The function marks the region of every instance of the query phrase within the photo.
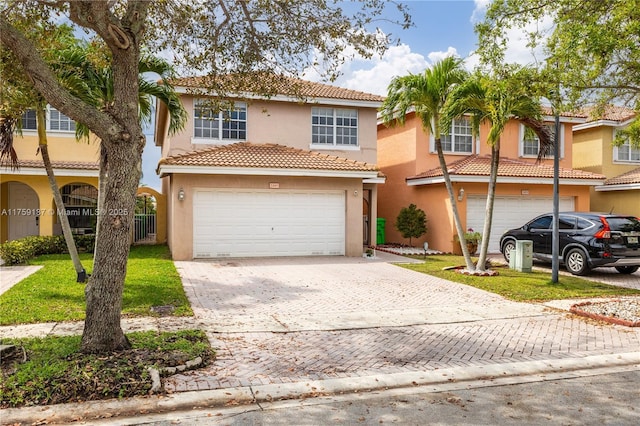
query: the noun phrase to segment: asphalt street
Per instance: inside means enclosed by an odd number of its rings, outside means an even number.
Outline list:
[[[306,399],[207,409],[195,409],[186,411],[118,419],[117,424],[162,426],[179,425],[376,425],[384,424],[428,425],[637,425],[640,419],[637,384],[640,380],[640,370],[626,371],[621,367],[597,370],[586,370],[570,373],[556,373],[516,378],[484,380],[464,383],[456,383]],[[111,420],[91,424],[100,425],[112,425]]]

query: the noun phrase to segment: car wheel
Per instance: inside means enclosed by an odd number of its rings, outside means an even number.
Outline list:
[[[587,257],[584,252],[580,249],[574,248],[569,251],[565,257],[565,264],[566,268],[571,274],[576,275],[587,275],[590,270]]]
[[[620,267],[615,267],[615,268],[619,273],[624,274],[631,274],[637,271],[640,267],[638,266],[618,266]]]
[[[507,264],[510,260],[510,256],[511,252],[515,250],[516,246],[515,241],[513,240],[508,240],[503,244],[502,248],[502,252],[504,257],[507,262]]]

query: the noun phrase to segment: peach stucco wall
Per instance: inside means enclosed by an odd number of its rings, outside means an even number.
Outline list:
[[[455,229],[451,204],[444,183],[409,187],[406,183],[406,178],[440,166],[437,155],[429,150],[430,141],[428,131],[424,131],[420,122],[413,114],[408,114],[405,126],[387,128],[383,125],[378,125],[378,164],[387,178],[386,183],[378,188],[378,216],[386,219],[386,241],[391,242],[408,244],[408,240],[403,238],[395,228],[394,223],[400,209],[414,203],[427,214],[427,232],[425,236],[412,241],[413,246],[421,246],[426,240],[431,248],[451,253],[454,249],[453,237]],[[529,197],[544,196],[552,196],[552,185],[528,184],[499,184],[496,191],[497,196]],[[501,157],[519,158],[518,145],[521,132],[519,122],[510,122],[506,127],[501,140]],[[471,195],[487,195],[487,183],[453,182],[454,194],[463,186],[466,194],[461,201],[456,200],[462,224],[466,228],[467,197]],[[560,185],[560,197],[574,197],[576,211],[589,211],[589,187]],[[571,155],[572,123],[563,123],[565,154],[560,163],[561,167],[571,168],[572,154]],[[490,155],[490,146],[485,142],[489,127],[486,123],[481,126],[479,139],[474,146],[474,152],[483,155]],[[445,155],[447,163],[462,159],[466,155]],[[535,158],[520,158],[524,161],[535,162]],[[543,161],[551,163],[552,159]]]
[[[362,179],[301,177],[269,176],[192,175],[182,174],[174,174],[170,177],[164,178],[163,191],[166,189],[168,213],[168,241],[174,260],[189,260],[193,258],[193,215],[202,213],[193,211],[193,194],[196,189],[207,188],[269,189],[269,182],[279,182],[279,189],[271,189],[275,191],[285,191],[289,189],[326,190],[344,190],[346,203],[345,236],[345,255],[350,256],[362,256],[363,228],[363,207],[362,196],[363,188]],[[181,187],[185,192],[186,196],[184,201],[177,201],[177,193]]]
[[[353,149],[335,150],[311,145],[311,107],[316,106],[325,106],[321,104],[303,104],[292,102],[285,102],[257,100],[250,102],[247,106],[247,142],[259,144],[272,143],[284,145],[306,150],[320,151],[329,155],[333,155],[373,164],[376,160],[376,142],[377,138],[376,127],[376,108],[358,108],[358,137],[359,147]],[[182,101],[189,114],[189,118],[183,131],[170,137],[161,136],[159,143],[163,145],[162,153],[163,157],[189,152],[210,147],[216,145],[193,143],[193,113],[194,97],[187,95],[182,95]],[[166,117],[163,113],[158,117]],[[337,107],[333,105],[326,105],[330,107]]]

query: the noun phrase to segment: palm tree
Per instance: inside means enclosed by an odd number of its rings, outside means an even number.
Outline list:
[[[91,59],[98,53],[86,46],[80,46],[76,44],[58,52],[58,56],[54,65],[60,80],[78,97],[105,110],[112,105],[113,95],[113,77],[110,69],[95,65],[96,61]],[[59,189],[57,185],[48,152],[45,120],[45,106],[42,101],[29,105],[25,102],[22,94],[20,107],[16,101],[12,108],[3,108],[0,129],[0,157],[8,159],[13,166],[17,167],[18,161],[13,145],[13,133],[21,115],[30,106],[35,106],[39,141],[39,148],[57,208],[60,213],[61,226],[67,247],[77,273],[77,282],[87,281],[87,274],[80,260]],[[180,101],[179,97],[167,80],[174,75],[172,67],[164,60],[146,54],[141,57],[139,68],[139,108],[141,120],[149,122],[152,117],[154,96],[167,105],[170,119],[169,132],[174,133],[182,128],[186,122],[187,114]],[[96,240],[99,227],[101,200],[104,195],[102,185],[105,181],[108,161],[101,148],[98,205],[98,223],[96,227]],[[76,139],[88,139],[90,134],[87,126],[77,122]],[[21,89],[11,91],[23,94],[33,89],[24,81],[19,81]],[[161,82],[145,80],[144,74],[153,73],[161,76]],[[83,69],[83,75],[77,74],[77,69]]]
[[[110,63],[104,56],[106,51],[87,48],[77,48],[62,52],[59,59],[59,65],[62,77],[70,91],[80,98],[102,110],[106,110],[113,106],[113,77],[112,70],[108,67],[98,65],[102,63]],[[153,100],[156,98],[166,106],[169,114],[169,134],[173,134],[183,128],[187,119],[187,113],[169,80],[174,77],[174,71],[171,65],[165,60],[143,52],[139,61],[139,95],[138,99],[140,120],[147,123],[151,122],[153,110]],[[98,206],[98,219],[96,227],[96,240],[100,229],[100,222],[104,216],[102,207],[105,193],[104,187],[108,170],[108,160],[105,149],[101,146],[99,171]],[[88,127],[79,122],[76,128],[76,138],[81,139],[88,139],[90,134]],[[147,78],[159,75],[160,81],[152,81]],[[78,74],[78,69],[82,70],[83,74]]]
[[[463,68],[461,58],[447,57],[426,70],[421,74],[413,74],[394,78],[388,87],[388,95],[381,108],[382,119],[386,125],[404,124],[407,114],[413,110],[421,121],[424,129],[429,130],[434,137],[438,157],[449,199],[467,270],[474,270],[474,265],[467,247],[455,197],[441,143],[441,124],[443,111],[447,100],[453,90],[467,79],[469,75]]]
[[[523,82],[523,75],[530,75],[531,70],[525,69],[519,69],[509,76],[493,79],[477,74],[473,76],[460,85],[456,87],[449,97],[443,115],[444,132],[449,132],[452,120],[465,114],[470,114],[474,134],[478,136],[480,123],[487,120],[491,125],[487,138],[487,142],[491,148],[491,164],[487,196],[485,218],[482,235],[483,235],[479,257],[476,268],[484,272],[491,230],[500,153],[500,139],[508,122],[513,119],[523,124],[537,135],[540,141],[540,146],[546,148],[551,142],[551,135],[549,130],[542,120],[542,115],[540,99],[527,91],[527,87]]]

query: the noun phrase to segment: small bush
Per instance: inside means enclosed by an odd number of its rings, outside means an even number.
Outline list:
[[[30,236],[0,244],[0,257],[4,260],[7,265],[12,265],[25,263],[34,257],[45,254],[57,254],[68,253],[68,249],[63,235],[57,235],[53,236]],[[93,252],[95,245],[95,235],[74,235],[74,240],[78,251]]]
[[[0,256],[4,261],[5,263],[9,265],[25,263],[36,255],[33,245],[21,239],[0,244]]]

